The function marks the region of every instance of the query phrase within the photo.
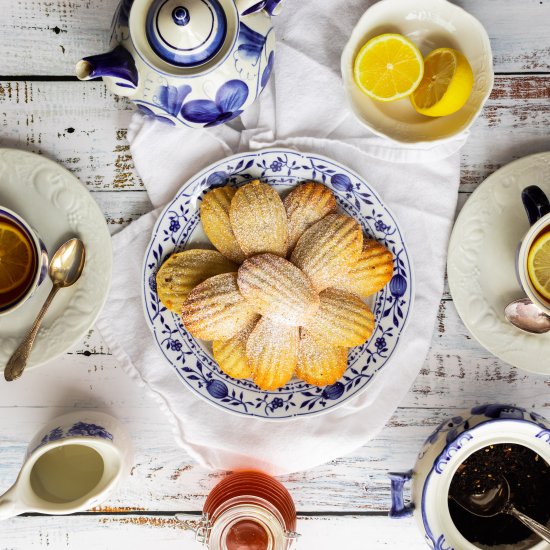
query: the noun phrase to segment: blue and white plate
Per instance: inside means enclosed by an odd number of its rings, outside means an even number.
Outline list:
[[[327,412],[365,391],[394,353],[410,316],[414,293],[412,265],[401,231],[394,216],[364,179],[356,173],[328,158],[286,150],[273,149],[235,155],[208,167],[186,183],[159,217],[144,259],[143,292],[145,315],[159,349],[187,388],[214,405],[229,412],[273,420],[281,420]],[[156,289],[156,273],[166,258],[174,252],[189,248],[212,248],[202,229],[199,216],[199,205],[208,190],[227,184],[238,186],[258,177],[271,185],[279,192],[284,193],[303,181],[310,180],[321,182],[332,189],[342,210],[360,222],[365,233],[388,247],[394,255],[394,276],[390,283],[369,301],[376,318],[376,327],[370,341],[350,350],[347,372],[340,381],[328,387],[315,387],[295,379],[277,391],[262,391],[249,380],[235,380],[223,373],[213,359],[210,343],[195,339],[186,331],[179,317],[166,309],[160,302]]]

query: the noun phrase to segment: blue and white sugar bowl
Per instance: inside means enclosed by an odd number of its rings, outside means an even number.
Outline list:
[[[486,546],[471,542],[463,536],[453,521],[448,502],[451,483],[461,464],[475,452],[490,446],[506,443],[520,445],[533,451],[550,464],[550,423],[539,415],[517,406],[496,404],[479,406],[460,413],[440,425],[424,443],[413,469],[407,472],[390,474],[392,499],[391,517],[398,519],[413,516],[422,532],[429,547],[433,550],[478,550],[482,548],[493,548],[515,550],[549,550],[550,545],[534,535],[518,543],[493,546]],[[411,484],[410,504],[405,504],[404,487],[410,480]],[[547,506],[547,502],[540,502],[540,506]]]
[[[117,9],[112,24],[110,52],[84,58],[76,64],[76,74],[82,81],[102,76],[108,88],[115,94],[128,97],[144,112],[172,125],[179,123],[195,128],[210,127],[225,123],[238,116],[255,101],[268,82],[274,63],[275,36],[271,19],[278,11],[281,0],[122,0]]]

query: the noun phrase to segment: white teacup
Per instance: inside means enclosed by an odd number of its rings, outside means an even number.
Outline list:
[[[522,200],[531,226],[520,243],[516,259],[516,268],[519,281],[525,293],[534,304],[547,314],[550,315],[550,303],[539,294],[532,282],[528,272],[528,256],[532,246],[539,235],[546,230],[550,230],[550,202],[542,190],[536,186],[529,186],[522,191]]]
[[[13,311],[19,307],[29,299],[46,278],[48,267],[48,253],[43,241],[34,229],[19,215],[6,207],[0,206],[0,220],[4,220],[18,228],[21,233],[26,236],[32,246],[33,258],[33,269],[32,276],[24,292],[11,299],[4,302],[4,299],[0,300],[0,315],[4,315]]]
[[[54,419],[34,437],[28,447],[26,458],[15,484],[0,498],[0,519],[6,519],[27,512],[34,512],[57,515],[74,513],[95,507],[105,500],[123,477],[129,474],[132,463],[132,451],[131,442],[118,420],[104,413],[93,411],[77,411]]]

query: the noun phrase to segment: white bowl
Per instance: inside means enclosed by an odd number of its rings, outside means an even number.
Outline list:
[[[467,12],[445,0],[382,0],[368,9],[355,28],[342,54],[341,67],[344,85],[350,106],[360,121],[374,133],[401,143],[415,143],[445,141],[469,128],[481,111],[492,89],[494,80],[491,48],[488,35],[481,23]],[[400,33],[416,44],[424,56],[438,47],[451,47],[463,53],[471,64],[474,75],[474,85],[471,96],[463,108],[449,116],[434,118],[418,114],[413,108],[408,98],[388,103],[372,100],[358,88],[353,79],[353,63],[360,48],[370,39],[384,33]]]

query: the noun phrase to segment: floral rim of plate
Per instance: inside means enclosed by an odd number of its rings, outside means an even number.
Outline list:
[[[414,286],[411,260],[395,217],[363,178],[340,164],[323,156],[304,154],[289,150],[274,149],[235,155],[213,164],[185,183],[157,220],[144,259],[143,282],[143,300],[146,320],[153,333],[158,348],[186,386],[199,396],[218,407],[237,414],[273,420],[315,415],[332,410],[365,390],[394,353],[409,318],[414,295]],[[156,273],[166,258],[173,252],[202,245],[211,247],[204,236],[201,243],[193,238],[200,229],[198,203],[210,189],[228,184],[237,186],[258,178],[268,183],[281,193],[301,182],[309,180],[322,182],[335,193],[339,207],[360,222],[364,232],[387,246],[394,254],[394,276],[388,285],[375,296],[373,309],[377,326],[368,342],[350,350],[346,373],[340,381],[330,386],[316,387],[295,379],[276,391],[262,391],[250,380],[235,380],[223,373],[213,359],[209,345],[192,337],[185,329],[179,317],[163,307],[156,292]]]

